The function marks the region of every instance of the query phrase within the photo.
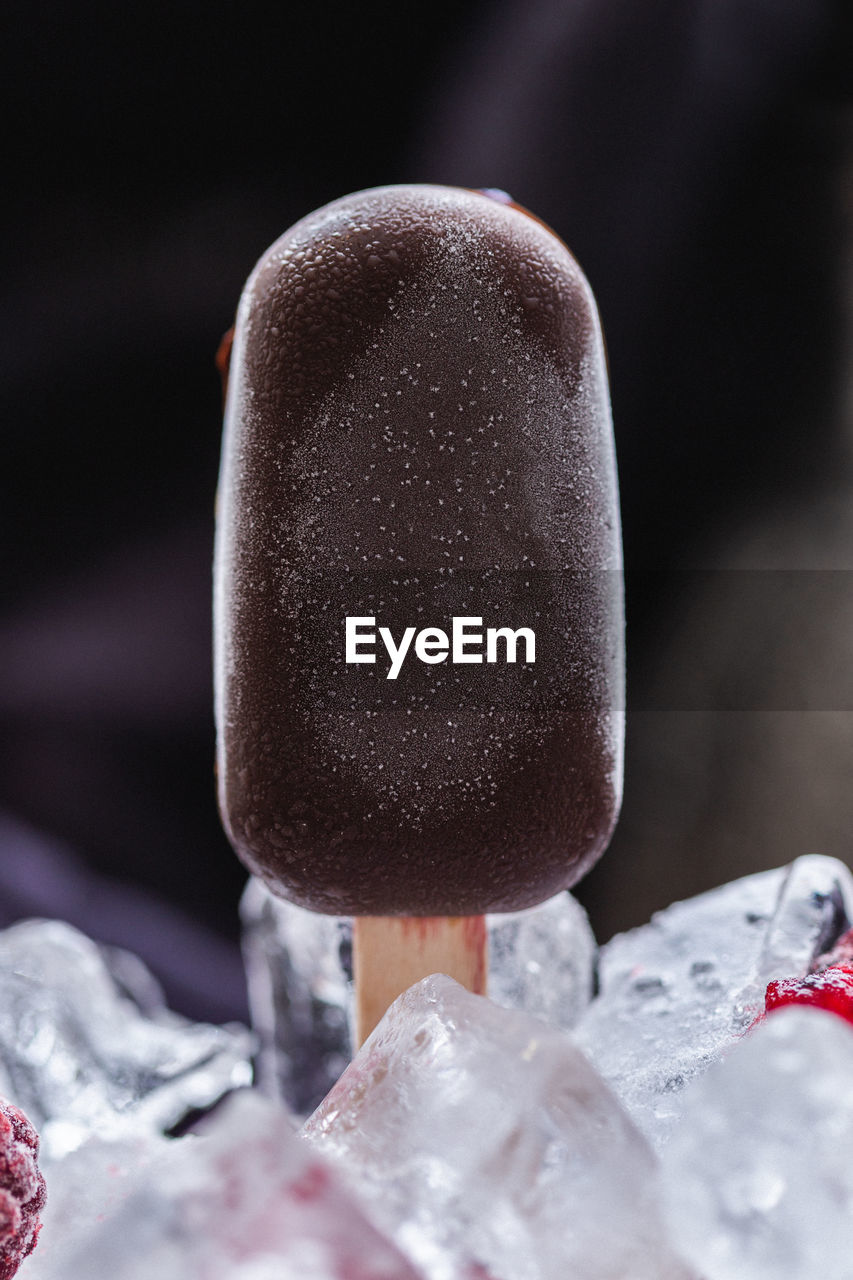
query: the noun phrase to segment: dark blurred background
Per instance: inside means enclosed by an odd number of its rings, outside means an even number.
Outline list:
[[[210,565],[221,406],[213,357],[247,274],[263,249],[300,215],[350,190],[402,180],[503,187],[552,225],[578,256],[599,298],[611,365],[628,574],[629,720],[624,813],[611,851],[578,891],[602,940],[676,898],[810,851],[850,859],[853,824],[853,477],[850,423],[850,247],[853,44],[849,3],[812,0],[417,0],[395,9],[375,3],[201,5],[178,0],[139,7],[36,0],[6,6],[2,310],[3,590],[0,630],[0,923],[28,914],[58,915],[145,956],[180,1009],[215,1019],[245,1015],[235,909],[244,876],[220,829],[214,801],[210,653]]]

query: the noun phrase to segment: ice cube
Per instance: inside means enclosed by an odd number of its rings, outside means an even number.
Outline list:
[[[848,1280],[853,1273],[853,1097],[853,1028],[834,1014],[808,1008],[786,1008],[772,1014],[685,1093],[683,1115],[663,1155],[667,1213],[674,1239],[707,1280]]]
[[[22,1108],[40,1131],[44,1155],[69,1149],[94,1132],[106,1137],[140,1126],[156,1130],[172,1127],[193,1110],[207,1108],[230,1089],[250,1083],[252,1039],[245,1028],[194,1024],[166,1009],[153,979],[141,962],[123,952],[106,952],[70,926],[58,922],[26,921],[0,932],[0,1091]]]
[[[535,1019],[470,994],[445,976],[431,976],[409,990],[395,1003],[303,1131],[306,1141],[336,1162],[373,1217],[432,1280],[469,1280],[474,1275],[500,1280],[563,1280],[570,1274],[589,1280],[630,1276],[632,1280],[662,1280],[687,1275],[666,1242],[659,1217],[655,1161],[648,1146],[594,1070],[567,1037]]]
[[[303,1115],[311,1112],[334,1084],[352,1056],[352,1001],[351,918],[321,916],[274,897],[258,880],[251,879],[242,898],[243,943],[253,1024],[261,1042],[257,1073],[261,1088]],[[575,1025],[592,997],[597,946],[584,909],[566,892],[537,907],[515,913],[488,916],[490,996],[497,1004],[524,1009],[564,1029]]]
[[[93,1138],[73,1152],[46,1164],[50,1189],[40,1244],[27,1265],[28,1280],[152,1280],[373,1280],[417,1280],[418,1273],[366,1219],[331,1168],[297,1139],[287,1114],[255,1092],[233,1094],[205,1123],[203,1133],[169,1141],[150,1132],[111,1141]]]
[[[627,1110],[657,1149],[665,1143],[681,1111],[683,1086],[702,1072],[739,1036],[763,1007],[764,988],[772,978],[804,975],[813,959],[841,933],[853,913],[853,878],[845,865],[831,858],[808,856],[782,868],[753,875],[673,906],[655,915],[649,924],[614,938],[599,954],[600,993],[590,1006],[574,1034],[577,1042],[620,1098]]]
[[[250,878],[241,901],[242,940],[252,1021],[260,1045],[256,1066],[259,1087],[271,1097],[280,1097],[292,1110],[304,1115],[311,1111],[334,1084],[351,1058],[350,1016],[352,973],[351,918],[320,915],[274,897],[258,879]]]
[[[531,909],[487,916],[489,947],[489,998],[498,1005],[525,1011],[557,1028],[568,1029],[574,1027],[588,1006],[593,996],[598,948],[585,909],[566,891]]]

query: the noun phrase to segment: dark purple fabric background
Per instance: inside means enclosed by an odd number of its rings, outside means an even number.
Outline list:
[[[203,6],[182,0],[137,8],[38,1],[6,6],[2,309],[3,570],[0,651],[0,923],[31,914],[63,916],[102,940],[133,947],[155,968],[175,1005],[201,1017],[245,1016],[235,912],[243,875],[220,830],[214,803],[210,657],[210,561],[221,408],[212,358],[254,259],[296,217],[350,190],[397,180],[501,186],[552,224],[578,255],[599,297],[610,353],[628,565],[654,572],[629,594],[629,675],[639,681],[667,600],[667,570],[686,563],[740,512],[803,490],[835,465],[842,340],[840,184],[852,85],[847,5],[744,0],[532,0],[426,3]],[[634,919],[618,839],[585,891],[602,935]],[[671,898],[662,874],[656,905]]]

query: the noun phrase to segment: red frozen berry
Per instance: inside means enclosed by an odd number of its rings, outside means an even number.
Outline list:
[[[39,1146],[38,1135],[26,1116],[15,1106],[0,1097],[0,1280],[11,1280],[22,1262],[34,1249],[41,1226],[39,1215],[46,1198],[45,1181],[36,1164]]]
[[[785,1006],[803,1004],[834,1012],[853,1024],[853,962],[830,966],[801,978],[788,978],[771,982],[767,987],[765,999],[765,1013]]]

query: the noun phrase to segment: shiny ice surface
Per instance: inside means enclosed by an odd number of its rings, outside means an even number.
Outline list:
[[[163,1130],[175,1125],[193,1110],[207,1108],[228,1091],[251,1081],[251,1038],[245,1028],[194,1024],[166,1009],[156,983],[140,961],[128,953],[102,949],[72,927],[59,922],[27,921],[0,932],[0,1092],[23,1109],[39,1130],[44,1155],[72,1148],[89,1135],[113,1136],[129,1130]]]
[[[748,1031],[767,980],[804,973],[847,927],[851,896],[848,869],[828,859],[806,858],[675,906],[603,950],[603,993],[587,1005],[593,950],[576,905],[565,899],[496,922],[496,930],[524,926],[502,957],[492,930],[493,963],[518,984],[513,998],[536,1001],[565,962],[568,1001],[548,1006],[549,1023],[470,994],[438,975],[401,996],[299,1136],[294,1118],[256,1092],[240,1091],[183,1138],[169,1139],[160,1131],[247,1077],[245,1030],[193,1026],[168,1014],[143,967],[126,953],[104,953],[65,925],[24,924],[0,934],[0,1089],[28,1108],[41,1129],[48,1199],[40,1245],[25,1267],[31,1280],[339,1280],[797,1280],[849,1280],[850,1264],[853,1030],[833,1014],[784,1008]],[[334,964],[323,972],[334,990],[345,968],[346,943],[333,927]],[[299,944],[323,959],[321,939],[309,931]],[[580,1013],[580,1029],[563,1032],[555,1023]],[[677,1069],[683,1075],[677,1090],[662,1088]],[[298,950],[291,919],[287,945]]]
[[[672,906],[654,916],[650,923],[613,939],[600,954],[600,993],[577,1027],[576,1039],[653,1144],[663,1146],[681,1112],[683,1089],[743,1033],[763,1006],[764,988],[773,977],[801,976],[853,918],[853,878],[845,865],[830,858],[808,855],[785,867],[753,875]]]
[[[327,916],[296,906],[272,895],[258,879],[250,878],[241,900],[242,940],[252,1021],[260,1042],[257,1064],[259,1086],[271,1096],[281,1097],[293,1110],[307,1115],[337,1081],[352,1055],[349,1016],[352,974],[352,918]]]
[[[372,1227],[331,1170],[298,1140],[285,1113],[253,1092],[237,1093],[206,1121],[203,1133],[169,1141],[151,1132],[109,1141],[93,1138],[73,1152],[46,1165],[50,1189],[40,1246],[27,1265],[28,1280],[152,1280],[376,1280],[417,1280],[416,1274],[392,1245]]]
[[[335,1162],[378,1222],[433,1280],[486,1276],[499,1280],[564,1280],[568,1274],[595,1280],[618,1276],[662,1280],[688,1275],[667,1246],[658,1213],[655,1161],[650,1149],[609,1090],[569,1039],[528,1015],[503,1009],[440,975],[426,979],[399,998],[303,1131],[308,1143]]]
[[[772,1014],[705,1075],[684,1099],[684,1114],[663,1156],[667,1211],[675,1241],[708,1280],[848,1280],[853,1273],[853,1142],[853,1028],[834,1014],[807,1008],[787,1008]]]
[[[261,1043],[258,1064],[261,1087],[304,1115],[313,1109],[338,1079],[351,1057],[351,918],[326,916],[300,908],[271,894],[258,879],[250,879],[242,900],[243,941],[253,1022]],[[536,907],[518,912],[488,916],[489,996],[497,1005],[523,1009],[564,1030],[575,1025],[592,998],[597,947],[585,911],[569,893],[563,893]]]

